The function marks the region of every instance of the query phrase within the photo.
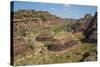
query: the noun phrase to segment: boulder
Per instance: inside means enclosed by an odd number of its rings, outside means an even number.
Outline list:
[[[48,45],[48,49],[51,51],[61,51],[69,48],[72,47],[72,46],[77,44],[78,42],[74,40],[69,41],[65,40],[66,41],[60,41],[52,42],[52,43]],[[63,43],[62,44],[62,42],[63,42]]]
[[[42,33],[40,34],[36,37],[36,41],[49,41],[53,39],[53,35],[49,33]]]

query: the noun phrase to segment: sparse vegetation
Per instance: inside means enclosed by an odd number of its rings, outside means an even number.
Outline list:
[[[86,41],[84,42],[81,40],[86,40],[86,34],[83,34],[84,31],[89,32],[88,30],[91,28],[95,28],[98,27],[94,24],[97,23],[96,19],[90,23],[90,22],[88,23],[86,22],[92,20],[93,20],[91,15],[88,16],[88,14],[84,17],[77,20],[78,19],[63,19],[54,15],[52,15],[48,12],[44,11],[26,10],[19,10],[15,12],[14,13],[14,20],[12,21],[14,28],[13,32],[14,36],[13,38],[14,42],[13,42],[14,47],[13,48],[15,52],[14,59],[14,65],[18,65],[37,64],[46,64],[57,63],[74,62],[92,61],[96,61],[97,59],[97,44],[95,43],[90,43]],[[53,47],[54,48],[50,48],[52,50],[49,50],[49,49],[50,43]],[[55,48],[59,51],[53,51],[54,49]],[[87,29],[86,27],[85,29],[85,24],[87,23]],[[97,32],[97,29],[95,29],[96,31],[94,32]],[[93,24],[91,25],[91,23],[95,23]],[[88,26],[92,26],[88,28],[89,27]],[[74,34],[73,32],[74,30]],[[95,35],[97,35],[96,33]],[[56,43],[56,47],[55,45]],[[89,17],[89,20],[88,19]],[[60,46],[62,47],[59,47]],[[63,48],[65,49],[62,49]]]

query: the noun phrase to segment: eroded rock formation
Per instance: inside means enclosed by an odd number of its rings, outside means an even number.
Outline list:
[[[88,26],[84,32],[84,33],[86,40],[88,40],[90,42],[97,42],[97,11],[94,16]]]

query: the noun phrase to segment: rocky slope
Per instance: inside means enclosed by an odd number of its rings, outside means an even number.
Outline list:
[[[87,14],[82,18],[74,20],[73,25],[72,23],[72,28],[73,32],[83,32],[88,26],[91,21],[92,17],[92,15],[91,14]]]
[[[94,16],[91,20],[88,26],[84,32],[85,38],[90,42],[95,42],[96,44],[97,40],[97,11]]]

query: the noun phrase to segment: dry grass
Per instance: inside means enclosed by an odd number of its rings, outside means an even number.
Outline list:
[[[45,42],[42,42],[34,41],[34,45],[33,43],[34,48],[26,51],[23,53],[16,56],[18,57],[14,57],[14,64],[17,65],[24,65],[39,64],[47,64],[62,63],[76,62],[85,61],[95,61],[97,60],[96,56],[97,58],[96,52],[97,52],[96,48],[97,50],[96,46],[97,47],[95,44],[87,43],[83,43],[79,42],[79,44],[67,50],[62,51],[58,53],[56,52],[50,52],[45,45]],[[69,36],[72,36],[72,34],[67,32],[59,32],[59,33],[55,35],[55,39],[56,38],[60,40],[66,38],[68,38],[68,40],[74,38],[76,38],[74,35],[72,38]],[[92,54],[84,58],[84,54],[85,54],[87,53]],[[48,45],[48,42],[47,43]]]

